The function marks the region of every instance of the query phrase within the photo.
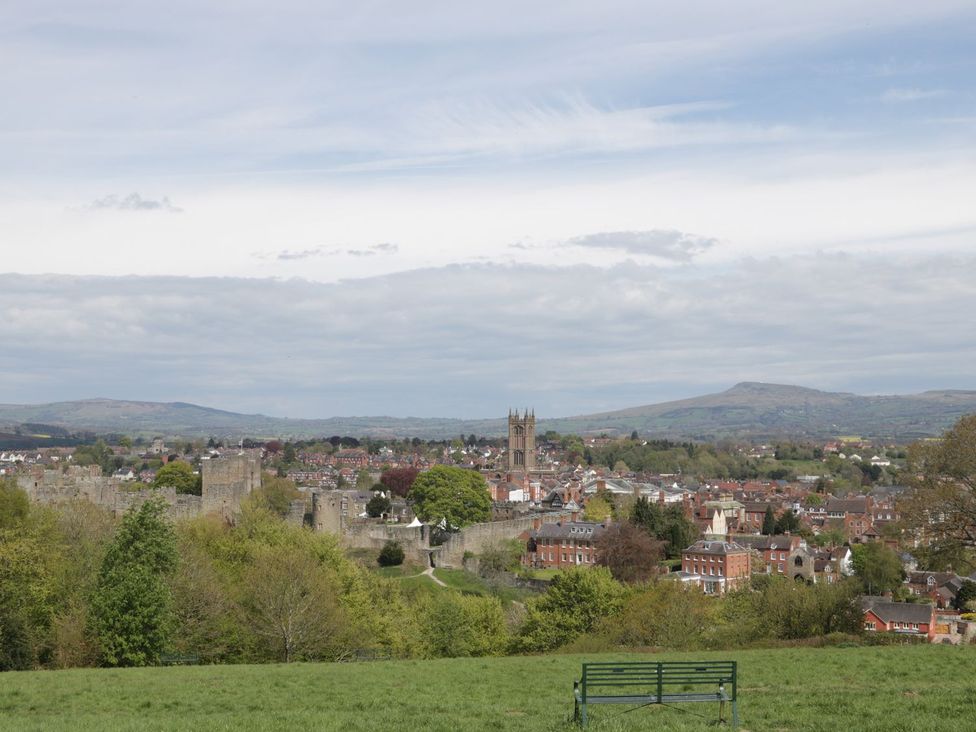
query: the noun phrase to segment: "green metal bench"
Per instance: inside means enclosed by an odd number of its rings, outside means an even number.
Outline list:
[[[574,681],[574,720],[585,726],[588,722],[587,705],[592,704],[632,704],[635,709],[655,704],[664,705],[687,702],[719,702],[719,723],[725,723],[726,703],[731,703],[733,727],[738,727],[737,692],[737,666],[735,661],[704,661],[700,662],[649,662],[583,663],[581,680]]]

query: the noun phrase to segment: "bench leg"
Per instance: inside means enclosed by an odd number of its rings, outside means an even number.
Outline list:
[[[732,701],[733,719],[733,728],[738,728],[739,724],[738,714],[737,707],[737,700]]]
[[[582,726],[585,728],[588,722],[587,713],[587,706],[585,702],[582,705]]]

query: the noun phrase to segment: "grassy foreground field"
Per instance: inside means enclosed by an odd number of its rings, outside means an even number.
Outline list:
[[[376,662],[353,664],[308,664],[0,673],[0,730],[234,730],[464,730],[570,730],[571,687],[584,656],[552,655],[537,657]],[[918,732],[971,729],[976,723],[976,647],[892,647],[760,650],[725,653],[659,654],[652,659],[732,658],[740,662],[740,713],[743,730],[849,732],[869,731]],[[593,707],[591,730],[704,730],[714,728],[717,705],[685,704],[682,712],[657,706],[623,714],[628,707]],[[585,656],[589,661],[647,657],[632,654]]]

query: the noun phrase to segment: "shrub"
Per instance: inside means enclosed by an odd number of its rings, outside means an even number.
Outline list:
[[[388,541],[384,546],[380,552],[377,559],[378,564],[383,567],[392,566],[398,566],[402,564],[405,557],[403,549],[399,543],[395,541]]]

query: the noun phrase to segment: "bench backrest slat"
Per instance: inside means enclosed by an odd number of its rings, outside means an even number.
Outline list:
[[[602,689],[643,687],[660,697],[665,687],[724,686],[729,699],[733,701],[736,697],[737,674],[736,661],[698,662],[622,662],[618,663],[600,662],[583,664],[582,683],[582,696],[586,700],[588,687],[600,688],[600,696],[611,696]]]

